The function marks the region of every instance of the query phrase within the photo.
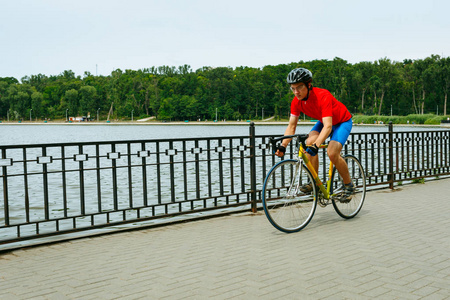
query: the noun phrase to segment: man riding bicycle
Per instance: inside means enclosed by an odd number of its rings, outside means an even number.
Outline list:
[[[343,200],[350,200],[354,191],[354,187],[350,177],[347,164],[340,155],[342,149],[348,138],[352,128],[352,117],[345,105],[337,100],[328,90],[315,87],[312,86],[312,73],[308,70],[304,68],[296,68],[289,73],[286,80],[295,96],[291,103],[291,114],[285,135],[291,135],[295,134],[298,121],[301,113],[318,120],[311,130],[308,138],[306,142],[308,146],[305,151],[315,170],[318,172],[319,162],[317,155],[319,146],[324,143],[327,138],[331,135],[331,139],[328,145],[327,154],[343,179],[344,187]],[[282,158],[291,139],[284,139],[275,154]],[[307,192],[312,190],[312,183],[308,183],[301,187],[302,192]]]

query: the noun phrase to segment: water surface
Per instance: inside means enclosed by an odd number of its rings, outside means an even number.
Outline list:
[[[175,125],[121,124],[53,124],[48,123],[44,124],[8,124],[2,123],[0,126],[0,145],[13,145],[53,143],[82,142],[135,140],[163,139],[184,138],[216,137],[227,136],[241,136],[249,134],[249,124],[235,125],[214,124],[208,125],[184,124]],[[266,125],[255,125],[255,129],[256,135],[267,135],[265,134],[283,135],[287,125],[288,124]],[[353,127],[352,132],[382,132],[388,130],[387,125],[372,126],[364,125],[358,125]],[[394,126],[394,131],[409,131],[436,130],[443,129],[438,127],[416,126]],[[312,127],[313,123],[309,124],[299,124],[297,128],[297,133],[307,133]]]

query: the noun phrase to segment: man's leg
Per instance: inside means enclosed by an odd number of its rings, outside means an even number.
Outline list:
[[[308,159],[311,163],[316,172],[317,174],[319,165],[318,155],[314,156],[309,155],[311,154],[305,153]],[[306,140],[306,144],[309,145],[313,144],[316,140],[319,135],[318,131],[314,130],[310,131],[308,139]],[[308,182],[303,185],[300,189],[302,192],[308,193],[312,191],[312,187],[313,183],[312,182]]]
[[[336,141],[331,140],[333,141],[330,141],[328,147],[327,152],[331,162],[336,166],[336,168],[343,179],[344,183],[345,184],[349,184],[351,181],[349,172],[348,167],[345,161],[341,156],[340,154],[342,149],[342,144]]]
[[[319,121],[318,120],[309,133],[308,139],[307,139],[305,144],[310,145],[314,144],[323,128],[323,123]],[[318,172],[319,164],[318,155],[314,156],[312,156],[307,153],[305,153],[308,159],[311,163],[317,174]],[[316,145],[319,146],[321,145]]]
[[[350,184],[351,180],[347,164],[340,154],[343,147],[347,140],[352,128],[352,119],[351,119],[343,123],[333,126],[334,131],[327,150],[330,160],[336,167],[343,180],[344,184]]]

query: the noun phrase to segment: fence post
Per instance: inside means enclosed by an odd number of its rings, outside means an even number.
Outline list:
[[[249,129],[250,137],[250,164],[251,186],[251,211],[254,213],[258,212],[257,211],[257,205],[256,184],[256,148],[255,133],[255,129],[254,122],[251,122],[250,125]]]
[[[4,208],[4,212],[5,226],[10,226],[9,209],[8,188],[8,184],[7,167],[5,164],[3,167],[2,165],[3,185],[3,192]],[[4,159],[6,159],[6,149],[2,149],[2,156],[0,156]]]
[[[388,177],[389,183],[389,187],[390,189],[394,189],[394,164],[393,137],[393,124],[391,120],[389,123],[388,129],[389,127],[389,173]]]

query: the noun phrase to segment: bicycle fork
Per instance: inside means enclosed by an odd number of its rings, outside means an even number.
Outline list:
[[[295,176],[291,179],[290,187],[287,193],[287,197],[290,198],[296,197],[300,188],[300,184],[302,181],[302,177],[301,179],[302,174],[300,170],[301,166],[300,164],[297,164],[296,169],[294,172]]]

